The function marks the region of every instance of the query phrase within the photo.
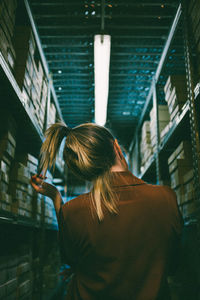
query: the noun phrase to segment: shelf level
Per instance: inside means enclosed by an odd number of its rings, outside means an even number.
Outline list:
[[[3,211],[0,210],[0,224],[7,224],[23,226],[28,227],[41,229],[43,227],[48,230],[49,230],[57,231],[59,227],[54,224],[42,224],[42,222],[37,221],[31,218],[26,217],[15,214],[11,212]]]
[[[174,150],[174,149],[185,135],[188,134],[188,128],[186,127],[184,128],[185,125],[189,124],[189,102],[187,101],[184,106],[181,113],[175,118],[173,122],[171,127],[161,143],[160,144],[158,148],[158,151],[160,159],[161,165],[162,165],[164,161],[165,167],[166,168],[167,166],[167,159],[171,154]],[[143,179],[147,179],[151,177],[150,175],[155,172],[155,163],[156,157],[154,153],[149,159],[146,166],[144,170],[139,176],[139,177]]]
[[[43,140],[43,134],[41,130],[33,118],[27,104],[24,100],[20,89],[12,73],[1,52],[0,53],[0,77],[2,85],[0,97],[1,96],[2,98],[0,102],[0,107],[3,109],[7,109],[12,112],[17,122],[18,128],[22,134],[23,138],[25,137],[28,143],[30,143],[30,148],[33,155],[38,155],[39,148]]]
[[[0,104],[0,108],[7,109],[12,112],[14,116],[17,121],[18,129],[21,134],[20,136],[23,140],[28,146],[30,154],[34,155],[34,156],[38,157],[41,145],[44,139],[44,136],[41,130],[31,114],[30,110],[27,103],[23,99],[21,91],[10,69],[1,52],[0,53],[0,78],[2,81],[2,90],[0,95],[1,99]],[[59,162],[56,162],[56,175],[63,178],[63,168]]]

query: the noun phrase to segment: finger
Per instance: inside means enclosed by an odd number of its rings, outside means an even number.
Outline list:
[[[36,176],[32,177],[32,181],[39,185],[41,185],[43,183],[43,179],[39,178],[36,174]]]
[[[31,180],[30,182],[32,186],[35,190],[37,192],[41,192],[42,190],[41,186],[38,185]]]

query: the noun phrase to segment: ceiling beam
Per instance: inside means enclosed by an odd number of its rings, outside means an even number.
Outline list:
[[[115,48],[121,48],[126,47],[134,49],[137,48],[162,48],[164,42],[161,44],[152,44],[154,43],[147,44],[143,43],[133,44],[126,44],[120,43],[122,44],[112,43],[112,49]],[[88,47],[93,49],[93,45],[89,45],[89,43],[86,45],[82,44],[78,44],[56,43],[45,43],[47,44],[42,44],[43,49],[50,48],[54,48],[54,47],[58,48],[62,47],[73,48],[83,48]],[[179,47],[184,47],[181,45],[174,45],[174,48]]]
[[[89,57],[94,54],[91,52],[92,53],[84,52],[78,52],[80,51],[76,52],[72,52],[74,53],[70,52],[56,51],[51,51],[45,50],[45,54],[46,56],[51,55],[74,55],[83,56],[87,56]]]
[[[151,27],[147,25],[145,29],[140,27],[136,28],[135,26],[129,27],[119,27],[121,26],[114,28],[109,26],[109,28],[106,28],[106,33],[111,34],[111,36],[120,35],[124,35],[122,34],[129,35],[140,35],[144,36],[149,35],[155,35],[155,33],[158,37],[163,36],[167,36],[168,32],[168,30],[167,29],[159,28],[157,26],[153,26],[157,28],[157,29]],[[95,27],[95,29],[93,25],[90,29],[88,29],[83,26],[77,30],[77,28],[71,28],[66,26],[62,28],[56,28],[56,24],[53,28],[49,28],[51,30],[48,30],[48,28],[41,28],[39,30],[40,35],[47,35],[51,34],[56,35],[71,35],[72,37],[77,34],[78,31],[79,35],[82,33],[85,34],[86,31],[89,36],[94,34],[100,31],[99,27]]]
[[[79,77],[90,77],[88,78],[93,79],[93,74],[85,73],[79,74],[81,73],[71,73],[63,72],[62,74],[54,73],[53,74],[53,78],[54,82],[56,79],[56,81],[58,80],[62,80],[62,77],[64,81],[66,79],[64,79],[65,77],[63,76],[70,76],[70,79],[72,79],[72,76],[75,76],[75,79],[79,79]]]
[[[86,41],[91,40],[93,43],[94,37],[91,33],[91,35],[65,35],[57,34],[59,35],[47,34],[49,35],[43,34],[39,36],[42,40],[45,39],[65,39],[63,40],[71,39],[69,40],[77,39],[81,39],[83,42],[85,38]],[[112,37],[112,40],[123,39],[157,39],[161,40],[166,39],[166,36],[150,35],[133,35],[129,34],[131,35],[116,35]]]
[[[81,52],[70,52],[56,51],[58,50],[52,51],[53,50],[49,51],[48,49],[44,49],[45,51],[45,56],[52,55],[68,55],[73,56],[71,55],[84,56],[88,56],[90,58],[93,54],[93,52],[89,53]],[[149,52],[137,52],[133,51],[135,52],[124,52],[112,53],[112,56],[124,56],[131,55],[148,56],[161,56],[161,53]],[[172,53],[173,56],[178,56],[183,55],[182,53]]]
[[[160,61],[158,60],[152,60],[143,58],[139,59],[135,59],[131,57],[132,58],[127,58],[119,59],[121,58],[115,59],[117,58],[111,58],[111,63],[115,63],[122,62],[145,63],[156,64]],[[48,59],[48,63],[63,63],[68,61],[71,62],[84,62],[88,63],[91,62],[87,59],[75,59],[61,58],[59,59]],[[93,64],[93,61],[92,62]]]
[[[49,38],[56,39],[66,39],[64,40],[71,39],[69,40],[77,39],[81,39],[82,41],[85,39],[87,40],[85,41],[91,40],[93,43],[94,35],[92,34],[83,35],[71,34],[63,34],[63,35],[59,33],[57,35],[50,33],[48,34],[40,34],[40,38],[43,39],[51,39]],[[160,36],[160,35],[154,33],[145,35],[143,33],[142,36],[139,32],[139,34],[134,33],[134,35],[132,34],[126,35],[128,34],[121,35],[117,34],[112,37],[112,40],[119,39],[121,40],[126,39],[148,39],[157,40],[155,39],[162,40],[166,40],[167,36],[167,35]],[[179,35],[178,38],[182,38],[182,35],[180,31],[180,37]],[[178,36],[178,31],[177,30],[177,34]]]
[[[81,5],[83,8],[83,2],[81,1],[77,2],[77,1],[70,2],[56,1],[48,1],[44,2],[38,1],[31,1],[31,6],[57,6],[55,7],[59,6],[64,7],[64,6],[68,7],[72,7],[76,6],[80,7]],[[126,3],[118,1],[118,2],[113,5],[113,7],[122,6],[124,7],[126,4],[126,7],[161,7],[162,4],[163,6],[163,1],[153,2],[142,1],[135,3],[131,1],[126,1]],[[164,4],[166,8],[166,6],[170,7],[174,7],[178,6],[172,1],[165,1]],[[96,5],[99,6],[99,4]]]
[[[88,57],[88,59],[72,59],[68,58],[70,59],[64,58],[60,58],[62,59],[47,59],[47,60],[49,64],[54,63],[61,62],[59,63],[65,62],[69,60],[71,62],[84,62],[88,63],[90,62]],[[91,58],[91,62],[93,63],[93,61]]]
[[[94,103],[94,101],[88,101],[87,97],[86,99],[79,98],[75,98],[69,99],[70,98],[66,99],[68,98],[64,99],[59,99],[59,103],[63,104],[66,103],[64,104],[75,103],[73,104],[80,103],[84,103],[86,105],[93,105]]]
[[[63,78],[63,80],[54,80],[54,86],[59,86],[65,84],[65,85],[70,84],[75,84],[73,83],[78,84],[78,83],[82,84],[85,84],[90,85],[88,84],[93,84],[93,82],[89,80],[78,79],[74,78],[76,79],[66,78],[68,79],[64,78],[66,79]]]
[[[51,68],[49,69],[54,70],[63,68],[61,69],[64,70],[68,70],[66,69],[73,70],[74,70],[74,69],[78,71],[79,70],[90,70],[94,68],[92,66],[91,68],[87,66],[51,66]]]
[[[79,88],[84,87],[89,87],[89,84],[88,83],[84,84],[68,83],[70,84],[54,84],[54,86],[55,88],[60,87],[64,88],[67,87],[65,88],[71,87],[75,88],[76,87],[81,87]]]
[[[134,62],[128,62],[127,60],[126,64],[111,64],[110,71],[111,73],[113,69],[114,70],[120,70],[118,69],[127,70],[153,70],[155,69],[157,64],[155,65],[150,64],[150,65],[143,63],[139,64],[139,65]],[[70,70],[74,69],[79,70],[93,70],[94,67],[92,65],[91,67],[87,65],[83,66],[78,65],[74,65],[70,66],[71,65],[60,64],[62,65],[51,65],[50,68],[52,70],[58,69],[59,70],[65,70],[69,69]]]
[[[149,77],[149,79],[152,79],[152,75],[148,74],[140,74],[136,73],[138,74],[133,73],[135,74],[132,74],[128,73],[130,74],[125,73],[121,74],[123,73],[110,73],[110,78],[111,76],[114,77],[127,77],[127,81],[129,76],[132,77],[138,77],[136,76],[141,77]]]
[[[129,59],[131,58],[123,59],[112,59],[111,57],[111,63],[118,63],[122,62],[135,63],[143,63],[156,64],[160,61],[159,60],[155,61],[155,60],[136,59]],[[70,64],[72,62],[83,62],[88,63],[88,60],[82,59],[65,59],[61,58],[63,59],[48,60],[48,62],[49,64],[54,63],[64,63],[69,60]],[[93,64],[93,61],[92,62]]]
[[[88,89],[90,88],[86,88],[79,90],[76,89],[78,88],[69,87],[65,87],[61,90],[56,89],[58,90],[56,90],[57,93],[62,94],[64,92],[66,94],[70,93],[71,92],[75,92],[76,96],[78,93],[76,92],[80,92],[80,94],[83,94],[88,93],[89,96],[91,92],[92,94],[93,92],[93,90]]]
[[[81,26],[82,25],[62,25],[56,24],[58,25],[50,24],[46,25],[38,24],[38,29],[58,29],[58,30],[62,29],[66,29],[70,30],[74,29],[83,30],[91,29],[95,32],[96,30],[99,31],[99,27],[98,26],[94,26],[94,24],[89,25],[85,25],[85,24]],[[168,30],[169,27],[166,25],[144,25],[136,25],[132,24],[134,25],[109,25],[109,30],[112,29],[118,29],[123,30],[132,29],[136,29],[161,30]]]
[[[139,14],[116,14],[116,13],[112,15],[112,19],[116,19],[118,20],[126,18],[127,19],[140,19],[138,20],[145,19],[151,19],[156,20],[154,19],[159,19],[159,21],[165,19],[170,19],[174,16],[171,14],[167,14],[163,12],[160,9],[159,16],[157,11],[155,14],[146,14],[146,13],[141,15]],[[35,19],[53,19],[55,18],[60,20],[61,19],[70,20],[68,19],[73,19],[73,21],[77,19],[80,21],[80,17],[81,18],[85,19],[85,13],[80,12],[75,15],[73,11],[71,14],[69,12],[65,14],[59,13],[51,13],[47,14],[46,12],[44,13],[38,13],[36,12],[34,16]],[[96,14],[95,15],[91,15],[87,16],[90,17],[92,19],[96,19],[101,17],[101,15],[100,14]],[[110,14],[106,14],[108,15],[105,15],[105,18],[110,19]]]

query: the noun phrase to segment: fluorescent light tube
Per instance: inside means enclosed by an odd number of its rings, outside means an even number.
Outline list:
[[[106,122],[107,114],[108,95],[109,85],[109,75],[110,57],[111,37],[108,35],[95,35],[94,38],[94,64],[95,86],[95,122],[99,125],[104,126]]]

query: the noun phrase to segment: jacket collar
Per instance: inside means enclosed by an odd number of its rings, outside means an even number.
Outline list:
[[[121,186],[138,185],[145,184],[145,182],[141,179],[138,178],[129,171],[127,170],[128,171],[113,172],[113,181],[112,185],[115,186]]]

